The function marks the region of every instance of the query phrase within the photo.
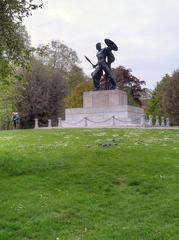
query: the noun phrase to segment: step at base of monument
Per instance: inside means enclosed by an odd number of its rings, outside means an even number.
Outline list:
[[[66,109],[65,114],[65,121],[64,123],[73,125],[77,124],[82,125],[85,123],[85,119],[86,117],[87,124],[90,126],[114,126],[112,125],[120,126],[133,125],[140,124],[141,122],[141,118],[143,114],[143,109],[127,105],[123,105],[125,106],[106,107],[100,108],[78,108]]]
[[[79,122],[74,122],[62,121],[62,127],[77,127],[75,128],[82,127],[140,127],[140,123],[136,123],[132,122],[132,120],[127,119],[123,119],[122,122],[120,122],[116,120],[111,119],[111,120],[103,122],[99,121],[92,121],[89,119],[87,119],[87,122],[85,119],[81,119],[83,120]]]

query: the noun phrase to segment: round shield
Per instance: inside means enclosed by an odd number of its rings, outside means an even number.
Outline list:
[[[111,40],[109,39],[105,39],[104,41],[108,47],[110,47],[113,51],[117,51],[118,49],[117,45]]]

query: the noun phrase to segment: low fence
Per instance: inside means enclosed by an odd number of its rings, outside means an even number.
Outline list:
[[[95,121],[86,117],[78,121],[74,122],[70,122],[63,120],[61,119],[63,118],[58,118],[58,122],[57,126],[52,126],[52,120],[50,119],[48,119],[48,124],[46,128],[68,128],[77,127],[81,128],[86,127],[92,127],[90,126],[97,127],[101,127],[99,126],[106,127],[117,127],[124,126],[129,127],[127,126],[134,127],[160,127],[170,127],[170,125],[169,118],[167,118],[161,117],[161,121],[159,121],[159,117],[157,116],[156,116],[154,125],[153,123],[152,116],[149,116],[149,118],[147,120],[143,114],[139,119],[139,117],[134,119],[128,120],[120,119],[115,116],[111,116],[110,118],[100,121]],[[39,127],[39,121],[36,117],[35,122],[35,129],[41,128],[43,127]]]

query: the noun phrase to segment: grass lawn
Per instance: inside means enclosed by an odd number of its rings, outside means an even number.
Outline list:
[[[175,130],[128,129],[59,129],[57,130],[32,130],[0,131],[0,240],[82,240],[179,240],[179,131]]]

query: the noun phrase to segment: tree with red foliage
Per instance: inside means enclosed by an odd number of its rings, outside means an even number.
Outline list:
[[[130,69],[126,69],[125,67],[121,66],[118,67],[112,70],[114,79],[116,80],[117,86],[118,88],[127,92],[129,100],[129,104],[130,103],[136,104],[140,106],[142,105],[141,98],[142,94],[145,92],[145,88],[142,88],[142,85],[145,85],[145,81],[142,81],[140,80],[136,77],[131,74],[132,70]],[[101,90],[104,89],[102,90],[106,89],[106,80],[105,75],[104,75],[101,80],[100,87]]]

